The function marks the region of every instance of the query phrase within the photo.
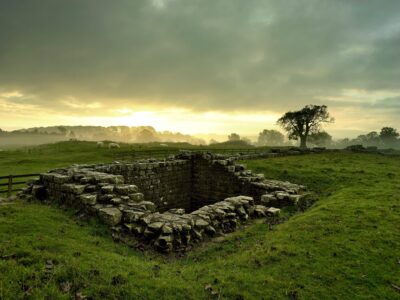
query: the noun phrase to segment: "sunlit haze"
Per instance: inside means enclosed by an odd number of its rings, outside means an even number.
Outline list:
[[[400,32],[400,1],[364,1],[320,1],[312,0],[290,1],[182,1],[178,0],[136,1],[62,1],[46,0],[42,1],[0,1],[0,128],[8,130],[40,126],[65,125],[100,125],[153,126],[156,130],[180,132],[204,138],[223,137],[232,132],[254,138],[263,129],[279,129],[275,121],[286,111],[299,109],[308,104],[327,105],[330,113],[336,121],[325,128],[335,138],[351,137],[386,126],[400,127],[399,115],[400,111]]]

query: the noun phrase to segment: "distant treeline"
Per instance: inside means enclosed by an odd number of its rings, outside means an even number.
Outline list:
[[[0,130],[0,145],[6,145],[11,143],[15,145],[25,145],[38,144],[34,140],[52,142],[63,140],[68,140],[72,139],[94,141],[110,140],[118,142],[133,143],[164,142],[184,142],[196,145],[205,144],[204,140],[200,139],[184,134],[166,131],[160,132],[149,126],[130,127],[128,126],[112,126],[108,127],[96,126],[52,126],[50,127],[39,127],[17,130],[8,132]],[[29,138],[34,137],[33,141]]]
[[[346,138],[333,142],[333,145],[338,148],[344,148],[351,145],[362,145],[365,147],[391,148],[400,148],[400,143],[399,134],[395,128],[389,127],[384,127],[379,131],[381,132],[373,131],[363,135],[359,135],[356,139],[350,139]]]
[[[126,126],[112,126],[108,127],[96,126],[54,126],[50,127],[40,127],[10,131],[4,131],[0,129],[0,149],[18,146],[43,144],[69,140],[103,141],[105,140],[129,143],[186,143],[194,145],[206,145],[205,141],[201,139],[188,135],[166,131],[160,132],[149,126],[130,127]],[[395,128],[389,127],[384,127],[379,131],[373,131],[359,136],[353,139],[346,138],[338,140],[334,140],[330,134],[324,131],[312,134],[308,137],[308,146],[311,147],[315,146],[333,148],[345,148],[352,145],[362,145],[366,147],[391,148],[400,148],[400,143],[399,134]],[[298,142],[287,139],[287,137],[279,131],[271,129],[265,129],[259,133],[257,141],[253,141],[236,133],[228,134],[226,142],[221,142],[211,139],[208,144],[216,146],[229,147],[274,146],[297,146]]]
[[[308,138],[308,145],[311,147],[315,146],[333,148],[345,148],[352,145],[361,145],[365,147],[390,148],[400,148],[400,143],[399,134],[395,128],[389,127],[383,127],[379,132],[373,131],[359,136],[353,139],[346,138],[337,140],[334,140],[332,136],[324,130],[310,135]],[[239,136],[241,135],[234,133],[230,134],[227,141],[223,143],[218,143],[212,139],[209,144],[228,144],[245,146],[243,145],[268,146],[297,146],[298,142],[289,140],[280,131],[265,129],[259,133],[257,141],[253,143],[248,138]]]

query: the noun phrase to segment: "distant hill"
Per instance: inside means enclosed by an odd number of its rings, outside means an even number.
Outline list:
[[[161,132],[157,131],[151,126],[140,126],[136,127],[122,126],[111,126],[107,127],[99,126],[51,126],[49,127],[37,127],[17,130],[8,132],[4,131],[0,131],[0,148],[4,148],[28,145],[35,145],[73,139],[92,141],[98,141],[107,140],[119,142],[132,143],[164,142],[173,142],[188,143],[196,145],[205,144],[205,141],[183,133],[165,131]]]

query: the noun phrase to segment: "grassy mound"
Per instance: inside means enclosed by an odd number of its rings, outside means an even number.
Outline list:
[[[266,223],[256,223],[216,241],[200,246],[181,258],[167,257],[152,253],[144,253],[113,242],[107,229],[95,221],[85,222],[78,220],[71,211],[63,211],[57,208],[33,203],[27,204],[19,202],[7,205],[0,205],[0,299],[32,298],[67,299],[81,295],[99,299],[309,299],[399,299],[400,273],[400,173],[400,161],[396,158],[362,154],[319,154],[312,155],[248,161],[246,166],[271,178],[282,179],[306,185],[320,195],[319,201],[305,213],[295,215],[288,222],[270,228]],[[43,160],[41,168],[55,166]],[[30,156],[20,155],[19,159],[26,159]],[[75,162],[82,162],[75,156]]]

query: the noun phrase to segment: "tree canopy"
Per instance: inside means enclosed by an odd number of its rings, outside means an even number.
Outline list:
[[[328,133],[325,131],[319,131],[321,132],[314,133],[309,136],[309,142],[317,146],[322,147],[327,147],[331,145],[332,143],[332,136]]]
[[[396,143],[397,139],[399,136],[399,134],[395,128],[389,127],[383,127],[380,132],[380,135],[379,135],[383,143],[389,146],[395,143]]]
[[[240,141],[241,139],[239,134],[235,133],[231,133],[228,137],[228,140],[231,141]]]
[[[263,146],[269,145],[272,146],[283,145],[284,141],[284,135],[280,132],[276,130],[272,130],[264,129],[263,131],[259,133],[258,140],[258,145]]]
[[[302,109],[298,111],[291,111],[284,114],[277,122],[284,130],[288,132],[289,139],[297,140],[300,139],[300,147],[305,148],[307,147],[307,139],[310,134],[314,134],[320,132],[322,123],[326,123],[333,122],[333,118],[331,118],[327,110],[327,106],[323,105],[322,106],[316,105],[307,105]]]

